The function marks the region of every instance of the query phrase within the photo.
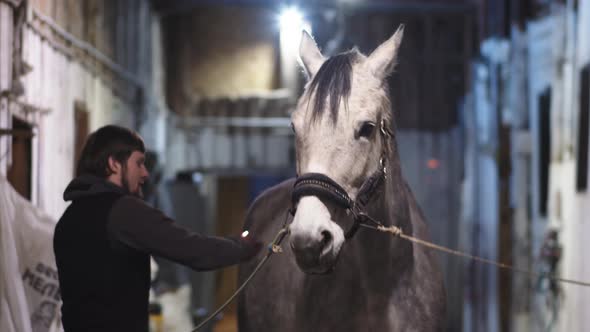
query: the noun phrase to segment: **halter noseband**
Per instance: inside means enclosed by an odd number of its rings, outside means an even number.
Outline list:
[[[354,223],[345,234],[345,239],[350,239],[355,235],[361,223],[370,222],[375,223],[375,221],[364,212],[365,208],[375,193],[383,183],[386,177],[386,151],[385,144],[390,136],[390,132],[386,128],[382,119],[380,129],[383,139],[383,152],[380,161],[380,167],[369,177],[364,181],[355,200],[351,199],[345,189],[332,179],[324,174],[318,173],[308,173],[298,176],[294,184],[291,196],[292,204],[293,208],[291,210],[294,216],[296,205],[302,197],[309,196],[315,196],[322,199],[328,200],[345,209],[350,211],[353,217]]]

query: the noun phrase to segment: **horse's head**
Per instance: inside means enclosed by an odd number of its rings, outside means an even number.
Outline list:
[[[386,135],[380,134],[388,131],[391,123],[391,112],[386,79],[393,69],[404,28],[400,27],[393,36],[382,44],[370,55],[366,56],[354,50],[325,59],[310,36],[304,32],[300,47],[300,57],[310,80],[292,115],[292,123],[296,138],[297,170],[299,175],[319,173],[338,183],[353,201],[366,179],[379,170],[381,159],[387,150]],[[345,210],[328,200],[320,199],[318,195],[306,195],[298,199],[296,212],[291,227],[290,242],[298,264],[305,273],[325,273],[330,271],[335,264],[345,240],[345,235],[352,223]]]

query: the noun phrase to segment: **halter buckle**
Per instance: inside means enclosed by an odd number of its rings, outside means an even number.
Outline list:
[[[380,124],[380,130],[382,134],[386,137],[389,137],[389,133],[385,127],[385,123],[384,119],[381,119]]]

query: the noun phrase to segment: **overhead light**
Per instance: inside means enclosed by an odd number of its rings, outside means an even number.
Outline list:
[[[303,29],[311,35],[311,26],[305,19],[304,15],[296,6],[290,6],[283,9],[278,17],[280,32],[281,86],[289,90],[291,94],[295,94],[300,73],[297,64],[299,51],[298,51]]]
[[[298,8],[294,6],[290,6],[283,9],[279,17],[279,23],[282,35],[288,34],[286,35],[300,34],[302,30],[304,30],[311,34],[311,28],[309,23],[305,21],[304,16]]]
[[[303,16],[299,10],[295,7],[288,7],[283,10],[280,16],[280,24],[281,30],[286,30],[299,29],[303,22]]]

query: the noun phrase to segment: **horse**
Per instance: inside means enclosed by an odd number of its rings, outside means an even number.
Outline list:
[[[283,252],[272,257],[246,287],[238,300],[238,327],[240,332],[261,331],[436,331],[443,330],[446,298],[442,275],[435,253],[401,238],[362,227],[371,221],[388,226],[395,225],[405,233],[428,241],[429,233],[421,211],[402,174],[395,136],[394,118],[390,100],[387,79],[394,69],[403,34],[403,25],[367,57],[355,49],[325,59],[310,35],[303,31],[299,49],[300,57],[308,82],[291,115],[295,144],[297,178],[288,180],[263,192],[250,207],[243,228],[262,241],[271,242],[286,221],[290,234],[286,239]],[[265,255],[261,254],[254,259],[240,266],[238,279],[241,284]]]

